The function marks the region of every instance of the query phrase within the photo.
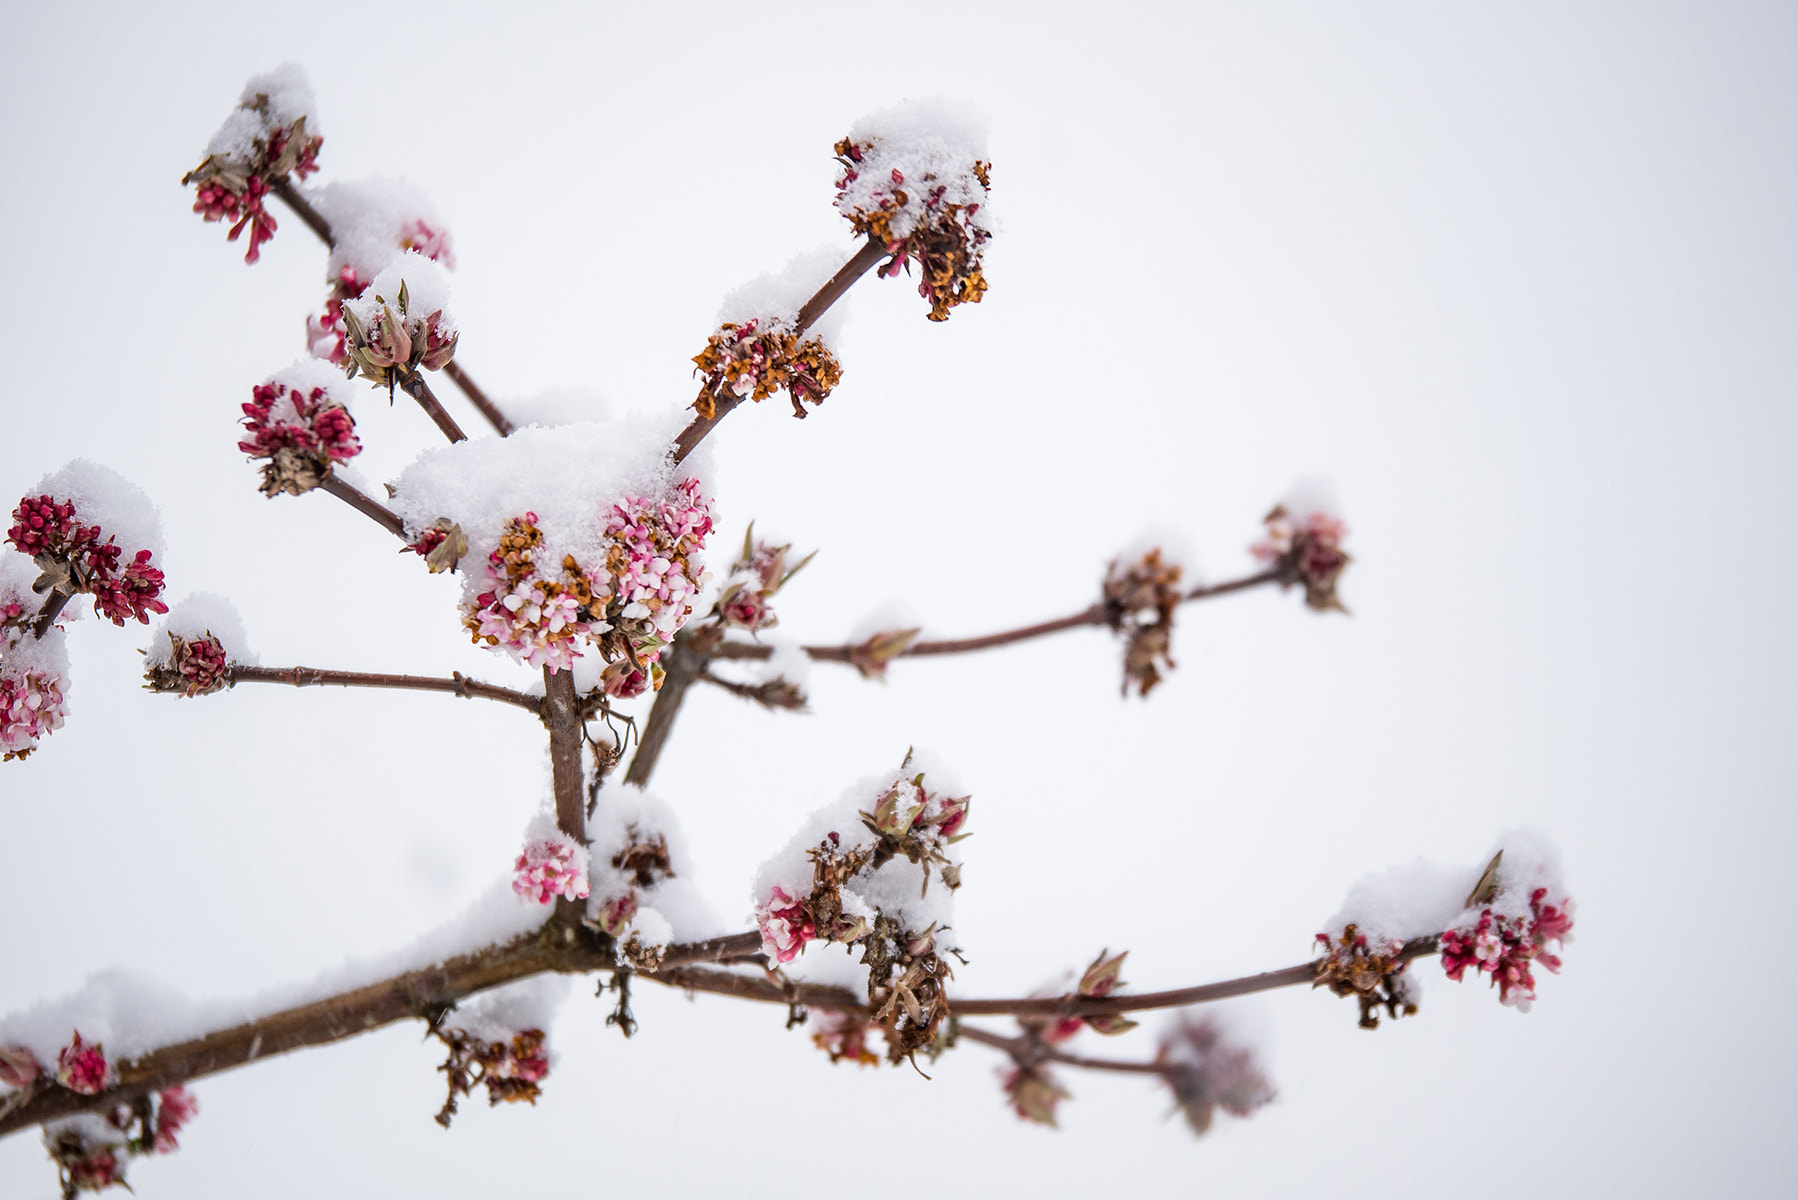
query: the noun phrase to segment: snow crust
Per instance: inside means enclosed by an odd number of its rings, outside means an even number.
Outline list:
[[[113,469],[85,459],[75,459],[41,480],[24,494],[30,496],[49,495],[57,500],[74,504],[76,519],[85,525],[100,525],[103,537],[111,534],[125,553],[121,561],[128,563],[137,550],[149,549],[158,568],[165,553],[160,512],[147,493]]]
[[[971,173],[976,160],[990,161],[987,145],[988,121],[964,107],[936,97],[904,103],[860,119],[849,131],[849,140],[859,144],[872,143],[856,166],[856,178],[847,182],[834,203],[842,214],[877,211],[896,186],[913,201],[894,209],[890,229],[897,238],[910,235],[925,209],[920,190],[930,176],[929,187],[945,187],[941,205],[980,205],[970,219],[973,226],[992,230],[989,193]],[[898,171],[904,182],[894,181],[893,171]]]
[[[450,307],[451,293],[450,275],[444,266],[414,251],[406,251],[391,260],[375,277],[359,298],[346,301],[343,306],[368,328],[372,328],[384,305],[392,307],[396,316],[400,315],[398,299],[402,283],[406,288],[408,300],[405,316],[410,321],[420,321],[434,313],[442,313],[437,328],[446,338],[458,330]]]
[[[169,635],[173,634],[188,643],[210,635],[223,649],[230,664],[257,665],[260,659],[249,649],[240,615],[230,600],[217,593],[199,592],[190,595],[170,607],[169,612],[155,623],[145,655],[147,667],[165,667],[170,665],[173,651]]]
[[[404,180],[378,177],[363,180],[334,182],[305,192],[311,203],[330,224],[335,244],[329,257],[328,276],[334,281],[347,266],[364,282],[372,280],[406,251],[405,242],[418,233],[417,224],[422,222],[440,235],[447,231],[443,219],[421,190]],[[440,249],[437,260],[446,267],[454,268],[453,254]]]
[[[1470,907],[1465,903],[1495,852],[1504,850],[1498,874],[1499,891],[1489,906],[1499,915],[1526,917],[1530,914],[1529,898],[1535,887],[1549,888],[1548,902],[1558,904],[1567,897],[1558,853],[1540,831],[1519,828],[1507,832],[1477,860],[1449,867],[1421,859],[1367,876],[1351,888],[1341,909],[1321,928],[1338,932],[1351,922],[1374,943],[1434,936],[1452,928],[1472,927],[1485,904]]]
[[[271,71],[251,78],[240,95],[238,104],[208,143],[206,154],[240,162],[250,161],[255,155],[254,142],[265,139],[272,129],[289,126],[303,116],[307,119],[307,133],[316,137],[319,133],[316,117],[316,97],[303,69],[293,62],[285,62]],[[266,115],[251,108],[259,94],[268,96]]]
[[[689,844],[672,808],[632,784],[604,790],[589,827],[591,853],[589,914],[596,918],[607,902],[636,891],[639,908],[627,927],[647,946],[660,946],[676,941],[697,941],[738,931],[724,921],[696,887],[689,874]],[[644,888],[635,888],[629,874],[612,865],[614,858],[634,840],[651,839],[658,835],[665,838],[672,875]]]

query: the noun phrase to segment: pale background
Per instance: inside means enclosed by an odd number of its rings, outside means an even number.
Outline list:
[[[1111,551],[1149,528],[1178,530],[1203,576],[1238,574],[1264,508],[1301,475],[1333,479],[1353,530],[1344,620],[1265,592],[1182,611],[1174,677],[1146,703],[1117,698],[1117,647],[1096,630],[965,660],[901,663],[886,688],[819,666],[810,717],[763,714],[716,692],[694,696],[656,781],[696,843],[696,877],[726,914],[747,913],[746,879],[806,811],[920,742],[956,761],[976,797],[960,911],[964,994],[1029,989],[1105,947],[1130,948],[1133,985],[1169,987],[1294,963],[1359,874],[1420,855],[1471,864],[1503,828],[1534,823],[1559,839],[1579,903],[1579,938],[1527,1017],[1431,969],[1420,1016],[1368,1035],[1346,1002],[1293,990],[1250,1003],[1281,1100],[1194,1143],[1151,1083],[1074,1075],[1060,1133],[1022,1125],[1003,1106],[993,1053],[970,1045],[934,1071],[833,1069],[774,1009],[641,988],[639,1038],[625,1044],[581,987],[552,1030],[561,1060],[537,1109],[474,1105],[444,1134],[435,1054],[414,1024],[208,1080],[180,1154],[133,1166],[138,1196],[871,1194],[1394,1195],[1787,1195],[1794,1166],[1790,949],[1793,410],[1798,11],[1784,4],[659,5],[55,6],[6,2],[1,50],[0,486],[7,501],[75,454],[119,467],[163,506],[171,589],[229,592],[265,662],[525,678],[464,644],[450,596],[371,526],[326,498],[262,500],[233,434],[248,387],[302,351],[301,320],[321,302],[323,250],[291,219],[251,270],[178,185],[249,74],[295,58],[319,90],[325,179],[398,173],[427,189],[456,232],[463,361],[501,397],[588,383],[620,409],[680,405],[721,292],[847,230],[830,209],[831,144],[857,116],[913,94],[959,97],[992,116],[997,213],[987,301],[934,326],[908,286],[870,280],[851,294],[843,388],[803,425],[772,404],[734,415],[717,434],[725,551],[747,518],[823,552],[783,602],[784,632],[829,641],[894,600],[942,635],[1053,616],[1088,604]],[[513,711],[424,696],[251,688],[190,703],[135,691],[143,629],[76,629],[72,719],[34,758],[0,770],[0,1013],[77,987],[91,971],[123,965],[200,995],[240,994],[405,944],[503,874],[548,776],[532,722]],[[437,436],[417,410],[363,404],[364,467],[389,474]],[[55,1176],[31,1133],[0,1143],[0,1196],[50,1197]],[[1159,1021],[1100,1050],[1148,1054]]]

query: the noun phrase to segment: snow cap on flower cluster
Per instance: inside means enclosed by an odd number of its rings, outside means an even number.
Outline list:
[[[650,557],[633,532],[645,512],[656,532],[696,549],[709,525],[710,474],[705,447],[675,467],[667,452],[683,421],[678,412],[516,431],[511,437],[476,439],[428,451],[399,476],[390,502],[417,539],[443,521],[459,527],[468,545],[460,567],[464,577],[463,613],[480,641],[491,635],[497,648],[522,660],[563,669],[582,653],[582,641],[611,637],[620,621],[653,659],[647,638],[669,639],[685,620],[705,578],[700,563],[689,557],[690,575],[676,576],[672,561]],[[514,583],[519,564],[502,562],[522,544],[532,567]],[[606,617],[563,610],[569,604],[598,603],[603,593]],[[682,522],[686,532],[659,527],[669,514]],[[601,651],[615,669],[622,660],[601,641]],[[659,584],[638,575],[658,572]],[[582,585],[592,591],[591,598],[576,594]]]
[[[795,256],[780,270],[759,275],[729,292],[721,301],[717,316],[719,324],[743,325],[755,320],[763,327],[792,325],[802,307],[843,267],[846,260],[842,249],[832,246],[823,246]],[[806,337],[819,339],[834,350],[845,318],[845,307],[839,304],[831,307],[807,330]]]
[[[31,496],[46,495],[75,506],[75,519],[85,525],[100,525],[103,538],[110,534],[125,551],[127,559],[137,550],[149,550],[158,561],[164,557],[164,538],[159,510],[146,492],[113,469],[86,459],[75,459],[38,481],[26,494]]]
[[[443,1019],[442,1025],[490,1042],[502,1042],[525,1030],[548,1030],[556,1015],[572,994],[574,980],[570,977],[551,973],[522,979],[460,1001]]]
[[[848,132],[847,142],[868,147],[857,165],[856,178],[840,185],[835,205],[845,217],[887,208],[891,213],[889,229],[895,239],[910,236],[925,212],[919,188],[925,179],[933,178],[932,187],[944,187],[941,204],[979,205],[973,221],[980,228],[992,230],[988,190],[972,173],[974,163],[990,161],[987,120],[968,109],[938,97],[902,103],[859,119]],[[892,191],[896,185],[919,197],[911,203],[894,205]],[[896,184],[891,174],[897,170],[906,182]]]
[[[421,190],[402,180],[387,177],[337,182],[309,190],[308,197],[316,210],[330,223],[334,241],[327,271],[334,281],[344,269],[352,270],[365,286],[405,251],[414,251],[453,270],[455,264],[452,243],[442,217]]]
[[[703,940],[729,931],[689,877],[687,842],[672,809],[632,784],[608,790],[589,826],[591,860],[588,919],[616,941],[621,957],[639,966],[651,966],[670,942]]]
[[[241,620],[232,602],[219,594],[202,592],[193,594],[176,603],[154,628],[145,654],[146,677],[152,691],[180,691],[192,697],[223,688],[230,665],[255,665],[258,660],[248,647]]]
[[[355,391],[339,370],[315,358],[305,358],[274,374],[252,389],[252,399],[243,405],[243,435],[237,447],[253,460],[264,460],[262,492],[270,497],[283,492],[297,496],[322,484],[337,467],[362,452],[351,412]]]
[[[386,305],[398,310],[398,297],[403,283],[407,292],[406,314],[409,321],[421,321],[432,313],[442,312],[439,327],[445,335],[454,334],[457,328],[450,306],[451,284],[449,272],[444,266],[416,251],[407,251],[395,257],[375,276],[359,298],[346,302],[345,308],[367,326],[372,326]]]
[[[14,511],[7,537],[12,546],[35,559],[42,573],[34,585],[70,595],[91,594],[96,613],[120,625],[132,619],[147,623],[149,613],[167,611],[160,598],[165,582],[157,560],[163,551],[159,514],[144,492],[110,469],[85,460],[75,460],[45,478],[23,496]]]
[[[246,162],[254,157],[257,139],[265,139],[270,130],[289,127],[304,117],[311,136],[319,135],[316,96],[303,69],[296,63],[286,62],[268,72],[251,77],[246,83],[234,110],[208,143],[207,154]],[[257,107],[265,96],[265,104]]]
[[[837,800],[812,812],[780,851],[761,864],[750,894],[772,958],[790,962],[817,931],[795,941],[796,932],[774,922],[799,919],[780,915],[813,894],[815,866],[810,853],[825,842],[842,851],[873,850],[882,839],[863,822],[863,813],[874,813],[882,796],[907,787],[919,774],[932,801],[916,818],[919,825],[941,818],[945,801],[966,799],[953,773],[934,753],[914,748],[905,766],[866,776],[845,790]],[[953,889],[942,882],[939,867],[895,856],[879,867],[862,871],[841,888],[843,913],[871,921],[877,912],[894,919],[906,930],[921,931],[934,924],[940,929],[951,924]],[[961,832],[958,820],[949,836]]]
[[[300,68],[287,64],[270,73],[250,80],[236,108],[210,141],[205,159],[181,181],[197,185],[194,209],[207,222],[229,223],[227,241],[235,241],[247,228],[250,234],[245,262],[258,262],[261,245],[272,238],[278,223],[266,205],[271,191],[294,178],[302,180],[317,169],[316,161],[322,142],[311,114],[315,100]]]

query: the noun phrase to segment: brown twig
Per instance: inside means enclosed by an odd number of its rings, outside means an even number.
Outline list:
[[[452,444],[467,440],[466,436],[457,423],[444,408],[430,387],[422,372],[415,369],[409,377],[400,385],[421,407]]]
[[[545,666],[544,670],[545,690],[545,719],[549,729],[553,789],[559,828],[579,845],[586,844],[585,805],[582,765],[583,722],[571,672]]]
[[[330,248],[335,249],[334,235],[329,223],[296,188],[290,178],[282,178],[271,190]]]
[[[1084,1069],[1123,1073],[1165,1075],[1169,1069],[1160,1063],[1094,1058],[1065,1053],[1039,1040],[1025,1037],[1008,1037],[975,1027],[959,1025],[957,1037],[1001,1050],[1020,1062],[1031,1063],[1050,1061]]]
[[[795,320],[794,336],[803,335],[860,277],[887,255],[886,247],[871,239],[800,309]],[[674,445],[673,460],[676,464],[682,462],[726,415],[743,402],[743,397],[726,393],[715,400],[715,411],[711,417],[696,416],[677,438]]]
[[[664,676],[638,740],[638,745],[626,773],[625,782],[641,787],[647,785],[682,706],[688,689],[705,668],[707,648],[695,642],[713,643],[716,639],[709,636],[703,639],[694,634],[683,632],[662,657]]]
[[[398,515],[332,473],[326,477],[319,487],[375,521],[394,535],[404,540],[404,522]]]
[[[230,684],[253,682],[283,683],[296,687],[333,686],[409,690],[448,693],[462,698],[495,700],[521,708],[540,718],[544,718],[544,701],[527,693],[471,679],[458,672],[447,678],[385,673],[354,672],[303,667],[280,668],[233,665],[226,678]]]
[[[892,657],[910,657],[966,653],[1037,638],[1070,629],[1107,624],[1110,616],[1106,605],[1101,602],[1077,613],[1019,628],[969,638],[914,642]],[[1214,585],[1198,587],[1182,596],[1183,603],[1220,596],[1280,581],[1280,571],[1272,569]],[[764,660],[772,656],[772,646],[745,642],[725,642],[712,651],[712,657],[729,660]],[[801,648],[812,660],[852,664],[864,646],[856,645],[809,645]]]
[[[492,401],[456,360],[452,360],[443,367],[444,374],[450,378],[502,438],[508,436],[518,428]]]
[[[42,639],[49,631],[67,604],[73,597],[73,593],[54,590],[46,600],[36,619],[30,627],[31,636],[35,639]]]

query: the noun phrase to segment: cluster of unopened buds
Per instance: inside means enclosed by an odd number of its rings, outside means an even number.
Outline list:
[[[116,1185],[131,1190],[125,1178],[126,1164],[130,1157],[171,1153],[179,1148],[178,1135],[199,1111],[196,1100],[179,1084],[114,1108],[102,1115],[45,1127],[45,1146],[60,1172],[64,1197],[71,1197],[84,1190],[97,1192]]]
[[[171,644],[166,660],[151,661],[145,672],[147,690],[160,693],[179,693],[190,698],[213,693],[223,689],[230,684],[230,667],[227,653],[220,641],[208,632],[197,638],[184,638],[171,631],[166,634]]]
[[[378,386],[393,387],[407,383],[419,369],[440,370],[453,358],[460,335],[449,326],[440,308],[424,314],[413,313],[409,291],[403,280],[392,301],[378,294],[374,299],[382,307],[367,324],[348,305],[341,306],[340,313],[346,330],[347,346],[344,362],[348,374],[353,378],[358,372]]]
[[[1489,976],[1499,990],[1501,1002],[1527,1012],[1536,996],[1532,965],[1537,964],[1556,974],[1563,963],[1556,952],[1572,932],[1571,900],[1563,899],[1558,905],[1547,903],[1548,889],[1540,886],[1531,893],[1528,915],[1504,915],[1487,906],[1440,936],[1441,961],[1448,977],[1459,982],[1468,968]]]
[[[338,365],[344,364],[348,353],[348,326],[345,320],[345,303],[361,298],[374,276],[359,273],[353,265],[345,264],[330,281],[330,288],[322,315],[307,318],[307,344],[312,355]],[[413,251],[448,268],[455,266],[451,236],[447,230],[439,230],[420,217],[402,225],[394,244],[396,253]]]
[[[1401,955],[1405,943],[1390,941],[1376,945],[1353,924],[1348,924],[1342,933],[1333,938],[1329,933],[1317,933],[1318,955],[1314,968],[1313,987],[1329,987],[1334,995],[1357,998],[1360,1010],[1360,1028],[1375,1029],[1379,1024],[1378,1010],[1384,1008],[1390,1018],[1415,1014],[1417,1007],[1406,971],[1409,964]]]
[[[303,180],[318,168],[316,160],[323,138],[308,134],[304,115],[285,125],[268,127],[269,96],[261,93],[242,107],[263,117],[263,131],[250,142],[250,152],[244,159],[211,154],[181,182],[198,186],[193,210],[207,221],[232,221],[227,238],[234,242],[248,227],[249,241],[244,260],[252,264],[259,260],[261,245],[272,238],[278,224],[266,205],[269,192],[292,177]]]
[[[726,625],[753,633],[774,627],[779,623],[769,602],[786,583],[809,563],[814,555],[808,555],[789,569],[785,564],[791,545],[772,546],[753,540],[753,523],[746,534],[742,552],[731,570],[717,604],[718,618]]]
[[[1210,1129],[1218,1109],[1238,1118],[1246,1118],[1275,1098],[1275,1090],[1262,1071],[1252,1050],[1229,1042],[1212,1019],[1182,1015],[1164,1038],[1155,1060],[1191,1130],[1201,1136]]]
[[[707,578],[696,560],[712,527],[709,505],[694,478],[680,484],[673,499],[659,502],[631,495],[610,507],[602,529],[608,542],[603,565],[589,573],[571,556],[564,556],[561,578],[545,578],[535,558],[544,539],[533,512],[511,521],[486,566],[489,588],[478,595],[463,620],[476,642],[495,647],[530,665],[565,670],[580,653],[576,639],[593,636],[607,665],[600,678],[607,695],[630,699],[660,686],[659,654],[692,614],[692,602]],[[423,537],[412,546],[429,561],[444,537],[427,547]]]
[[[159,599],[164,587],[164,573],[154,566],[152,550],[142,548],[130,554],[110,535],[101,540],[103,530],[97,525],[82,525],[73,504],[43,495],[23,498],[12,514],[14,523],[8,531],[8,540],[19,550],[32,557],[42,574],[33,588],[38,591],[53,591],[68,595],[91,593],[96,612],[122,627],[128,619],[148,623],[148,613],[167,613],[167,606]]]
[[[1315,511],[1304,517],[1296,517],[1283,505],[1278,505],[1265,517],[1266,539],[1251,547],[1252,553],[1275,569],[1283,587],[1301,585],[1304,589],[1307,606],[1314,610],[1347,612],[1336,593],[1339,578],[1352,559],[1340,546],[1348,530],[1340,519],[1325,512]]]
[[[549,905],[559,896],[570,900],[585,899],[589,894],[588,872],[589,856],[587,850],[562,833],[530,839],[516,860],[512,888],[520,897],[540,905]]]
[[[834,146],[841,172],[838,180],[836,206],[858,232],[881,244],[891,257],[878,271],[882,277],[894,276],[915,261],[919,269],[919,292],[931,305],[929,320],[946,321],[949,309],[964,303],[979,303],[987,288],[980,259],[991,232],[975,219],[990,188],[990,163],[975,160],[961,178],[945,179],[928,170],[909,180],[903,167],[880,153],[880,140],[860,142],[845,138]]]
[[[1086,1016],[1063,1015],[1051,1018],[1020,1018],[1020,1024],[1035,1038],[1051,1046],[1067,1041],[1085,1027],[1107,1036],[1122,1034],[1137,1027],[1138,1022],[1117,1014],[1098,1014]],[[1086,969],[1074,993],[1074,998],[1093,999],[1107,997],[1122,985],[1121,968],[1128,951],[1112,956],[1103,951]]]
[[[450,1050],[446,1061],[438,1068],[447,1075],[448,1093],[446,1103],[434,1119],[447,1129],[457,1111],[459,1098],[471,1094],[476,1086],[486,1086],[490,1105],[523,1101],[534,1105],[550,1069],[545,1047],[546,1037],[541,1029],[525,1029],[501,1041],[490,1041],[457,1029],[438,1026],[431,1031]]]
[[[1146,696],[1163,678],[1159,665],[1174,668],[1170,653],[1174,612],[1183,597],[1179,587],[1183,568],[1163,561],[1159,547],[1127,567],[1119,563],[1112,563],[1102,590],[1106,623],[1125,638],[1122,690],[1126,696],[1133,683],[1141,696]]]
[[[245,435],[237,447],[252,459],[266,460],[261,491],[270,497],[283,492],[298,496],[321,485],[331,474],[333,466],[357,455],[362,450],[352,417],[344,407],[331,399],[324,386],[301,390],[277,379],[253,387],[252,400],[242,406]]]
[[[716,416],[718,398],[727,396],[759,402],[781,389],[787,390],[796,417],[806,417],[805,403],[820,405],[842,379],[842,367],[821,338],[800,336],[786,322],[757,318],[740,323],[724,323],[708,340],[706,348],[694,358],[695,371],[704,381],[693,408],[706,420]]]

